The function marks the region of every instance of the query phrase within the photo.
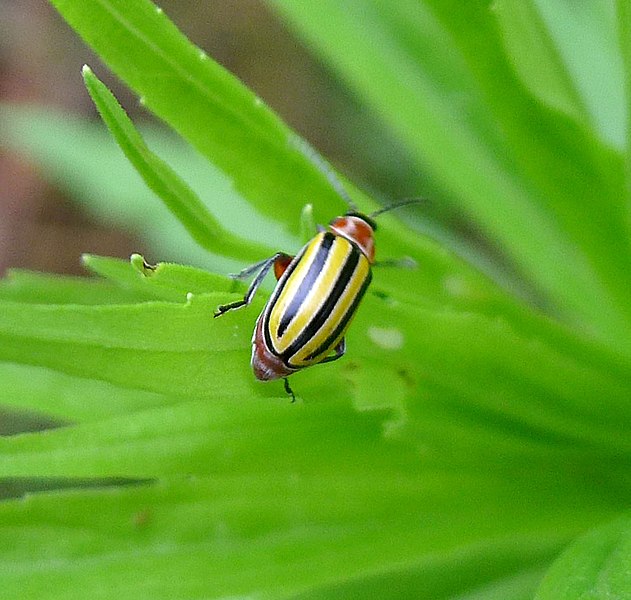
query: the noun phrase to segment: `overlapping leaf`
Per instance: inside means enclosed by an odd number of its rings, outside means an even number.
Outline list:
[[[573,600],[577,598],[625,598],[631,589],[631,572],[629,568],[631,561],[631,525],[629,517],[625,516],[587,533],[570,546],[554,563],[545,577],[536,595],[536,600]]]
[[[548,114],[518,90],[508,59],[503,53],[493,14],[485,1],[455,7],[451,2],[405,0],[394,5],[378,0],[363,2],[305,4],[297,1],[271,2],[286,15],[341,75],[399,135],[420,167],[449,191],[456,202],[517,265],[523,275],[546,295],[565,318],[586,324],[604,339],[627,351],[631,328],[629,286],[621,283],[626,279],[631,252],[626,211],[619,201],[623,194],[622,157],[597,141],[583,122],[569,128],[566,122]],[[615,73],[602,79],[618,98],[615,82],[620,81],[618,63],[602,63]],[[587,20],[571,39],[576,43],[593,33]],[[573,73],[562,67],[549,71],[550,77],[573,78]],[[625,129],[624,115],[616,109],[616,130]],[[550,28],[544,35],[559,35],[559,29]],[[501,15],[505,5],[499,2],[498,10]],[[519,17],[506,8],[513,20]],[[604,35],[608,50],[610,36]]]

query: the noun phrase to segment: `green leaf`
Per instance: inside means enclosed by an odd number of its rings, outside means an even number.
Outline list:
[[[631,324],[629,286],[624,285],[630,254],[628,229],[620,222],[620,157],[599,146],[585,133],[569,132],[577,143],[565,143],[567,124],[535,118],[538,128],[533,131],[533,112],[542,110],[525,101],[507,72],[507,60],[499,52],[487,3],[419,2],[411,0],[389,4],[379,0],[339,3],[329,1],[312,3],[271,0],[375,112],[388,123],[407,146],[419,169],[426,171],[501,250],[511,265],[552,303],[549,310],[628,352]],[[568,168],[565,145],[577,158],[580,168]],[[571,183],[569,188],[559,185],[559,173]],[[579,208],[585,219],[577,219],[577,199],[584,199]],[[564,150],[551,153],[550,140]],[[540,170],[545,169],[546,187],[541,186]],[[600,202],[591,201],[595,192]]]
[[[614,16],[607,4],[589,3],[573,6],[529,0],[523,3],[510,0],[500,0],[494,6],[508,56],[522,82],[543,103],[590,127],[609,144],[621,150],[624,146],[623,129],[617,125],[625,120],[622,90],[623,70],[619,53],[612,36]]]
[[[355,589],[389,589],[389,582],[397,581],[396,595],[430,600],[463,596],[475,589],[528,569],[538,571],[588,515],[572,514],[573,523],[558,509],[550,511],[558,498],[559,487],[526,491],[514,507],[515,491],[507,483],[484,477],[440,474],[328,473],[265,474],[196,477],[135,488],[43,494],[0,505],[0,572],[5,599],[22,598],[26,592],[42,599],[76,600],[106,589],[106,595],[119,598],[220,598],[242,596],[289,598],[307,592],[325,597],[353,581]],[[523,578],[519,586],[523,593],[534,588],[534,577]],[[541,532],[536,538],[527,533],[528,529]],[[489,503],[491,489],[497,500]],[[562,526],[549,517],[560,517]]]
[[[545,461],[580,460],[588,447],[605,457],[615,452],[623,461],[631,452],[627,432],[631,424],[627,393],[631,386],[631,367],[628,362],[549,323],[523,320],[518,327],[510,321],[482,315],[431,309],[369,293],[347,338],[353,361],[310,370],[295,376],[300,395],[308,399],[345,395],[347,387],[338,378],[352,381],[359,408],[389,407],[403,413],[402,429],[416,436],[430,424],[436,450],[460,444],[449,432],[454,422],[452,402],[461,402],[462,444],[480,427],[488,434],[500,427],[495,440],[523,457]],[[240,295],[227,293],[234,283],[191,268],[162,264],[144,274],[120,261],[88,257],[88,264],[111,279],[140,292],[149,291],[164,300],[123,305],[53,305],[1,302],[0,333],[7,341],[0,348],[0,358],[58,369],[66,373],[101,379],[116,385],[192,398],[263,393],[264,386],[254,384],[247,358],[254,321],[263,303],[257,297],[250,307],[215,320],[212,316],[217,306]],[[441,390],[433,407],[419,397],[418,381],[424,390]],[[608,401],[594,404],[593,396],[601,393]],[[267,391],[281,395],[280,386],[270,386]],[[423,412],[436,412],[434,421]],[[537,440],[526,444],[523,436]]]
[[[553,564],[543,580],[536,596],[536,600],[573,600],[622,599],[628,597],[631,592],[631,517],[624,516],[606,525],[590,531],[571,544]]]
[[[252,393],[248,378],[243,377],[248,361],[250,328],[240,314],[229,320],[211,318],[214,311],[226,295],[199,295],[179,304],[163,302],[113,306],[31,305],[27,312],[22,305],[6,302],[2,303],[0,331],[0,357],[5,360],[45,366],[71,374],[104,380],[125,387],[181,395],[207,397],[217,394]],[[231,353],[240,358],[227,361]]]
[[[78,599],[87,596],[126,598],[293,598],[402,597],[435,600],[531,599],[552,560],[583,532],[628,510],[631,479],[631,364],[628,357],[628,242],[621,216],[622,156],[595,137],[589,126],[558,115],[517,83],[487,2],[350,2],[341,7],[325,0],[323,4],[285,3],[338,65],[407,142],[420,174],[428,164],[433,182],[472,216],[498,250],[487,253],[499,262],[502,254],[517,261],[495,270],[513,273],[514,289],[542,288],[553,302],[539,304],[549,317],[524,307],[462,261],[385,214],[378,227],[379,258],[411,256],[418,269],[375,269],[374,281],[348,334],[348,356],[332,364],[306,369],[291,377],[299,402],[290,403],[280,381],[256,382],[248,363],[252,331],[266,294],[260,294],[249,307],[214,320],[216,306],[243,295],[244,284],[169,262],[149,266],[139,254],[122,261],[86,255],[85,266],[105,280],[85,282],[24,274],[0,286],[0,389],[5,409],[42,417],[42,425],[66,427],[0,437],[0,496],[31,490],[27,497],[0,502],[0,578],[6,598]],[[143,0],[52,1],[151,109],[233,178],[235,186],[261,212],[288,224],[287,242],[311,219],[306,203],[312,203],[316,221],[342,211],[340,199],[285,126],[238,82],[187,42],[158,8]],[[123,144],[151,182],[163,184],[199,238],[225,222],[227,233],[267,243],[256,230],[267,228],[252,211],[227,223],[211,202],[197,202],[184,168],[181,180],[148,149],[110,94],[89,74],[87,80]],[[621,562],[607,533],[578,562],[594,574],[592,558],[615,557],[598,581],[618,582]],[[372,204],[349,186],[361,207]]]
[[[514,67],[524,84],[544,103],[576,120],[587,117],[578,92],[573,86],[573,82],[555,44],[555,41],[542,19],[535,2],[515,2],[511,0],[500,0],[494,6],[508,55]]]
[[[127,157],[137,170],[147,184],[162,200],[186,228],[192,238],[209,251],[230,256],[237,256],[253,261],[269,252],[265,247],[233,236],[215,221],[206,208],[184,181],[180,179],[168,165],[149,150],[142,138],[114,97],[104,84],[98,80],[86,65],[83,70],[85,84],[102,117]]]
[[[320,470],[323,452],[334,465],[337,473],[358,471],[358,465],[369,464],[372,472],[388,472],[395,458],[401,466],[415,464],[413,453],[385,442],[381,434],[382,413],[356,414],[347,403],[327,402],[290,403],[285,396],[277,400],[268,399],[264,402],[237,402],[233,399],[214,398],[190,401],[174,398],[162,401],[156,396],[139,394],[136,400],[129,391],[126,396],[132,400],[129,412],[117,414],[113,409],[110,417],[102,409],[100,419],[84,420],[83,424],[47,432],[46,436],[27,434],[0,439],[0,477],[55,477],[100,478],[119,476],[136,479],[177,476],[183,473],[198,475],[228,475],[255,473],[261,475],[295,471],[312,472]],[[333,420],[344,424],[343,432],[329,427]],[[98,389],[96,383],[85,386]],[[276,434],[280,431],[285,432],[280,439]]]
[[[618,462],[624,468],[631,464],[631,447],[628,432],[631,427],[631,410],[628,400],[631,387],[631,365],[614,354],[585,342],[567,331],[541,328],[533,330],[523,323],[521,328],[500,318],[427,309],[410,305],[388,306],[384,301],[368,296],[349,335],[349,350],[354,356],[354,368],[348,367],[350,379],[364,381],[358,395],[367,406],[388,404],[396,408],[403,402],[405,418],[399,425],[409,441],[422,440],[425,454],[439,459],[442,455],[457,463],[512,465],[535,461],[542,464],[574,462],[580,464],[594,460]],[[383,330],[398,337],[397,346],[391,347],[378,337]],[[597,397],[606,398],[603,403],[594,402]]]
[[[63,424],[88,422],[103,419],[173,402],[173,399],[161,394],[126,389],[99,381],[66,375],[60,372],[38,367],[0,362],[0,395],[3,407],[56,419]]]
[[[332,214],[340,211],[341,202],[334,191],[324,183],[324,177],[303,155],[292,142],[293,134],[282,121],[234,77],[186,39],[167,18],[163,11],[148,1],[99,0],[86,5],[69,0],[52,0],[53,4],[64,17],[97,52],[104,62],[140,96],[144,105],[167,123],[210,160],[231,176],[236,188],[265,214],[273,216],[282,215],[290,230],[297,234],[301,206],[296,197],[296,190],[304,190],[304,199],[318,198],[318,214]]]
[[[136,255],[132,255],[132,263],[116,259],[91,255],[83,255],[82,260],[87,269],[121,287],[146,295],[153,299],[168,300],[174,302],[181,302],[185,300],[188,294],[202,294],[212,292],[233,292],[243,286],[228,278],[191,267],[170,263],[159,263],[154,266],[144,267],[145,263],[143,257]],[[140,270],[133,264],[136,259],[140,259],[141,265]]]
[[[20,270],[9,270],[0,284],[0,299],[26,303],[53,304],[121,304],[137,302],[155,298],[151,289],[146,286],[137,286],[133,289],[126,289],[122,286],[101,280],[67,276],[52,275]]]
[[[185,396],[243,393],[251,389],[251,375],[239,376],[247,371],[250,332],[253,325],[252,312],[241,311],[229,319],[212,319],[216,307],[230,297],[227,291],[242,288],[241,284],[189,267],[161,263],[146,276],[124,261],[87,256],[85,260],[90,267],[141,298],[156,298],[154,302],[91,305],[86,303],[61,304],[23,303],[0,301],[0,335],[3,339],[0,355],[4,360],[53,368],[68,374],[107,381],[117,386]],[[242,357],[230,365],[228,359],[232,352]],[[261,309],[260,300],[255,299],[251,310]],[[87,284],[78,284],[79,291]]]

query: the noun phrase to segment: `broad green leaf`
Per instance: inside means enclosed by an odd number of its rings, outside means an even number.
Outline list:
[[[232,350],[243,343],[230,341],[233,336],[212,335],[214,329],[223,334],[228,329],[226,319],[212,320],[213,308],[219,296],[210,294],[206,297],[200,296],[180,303],[150,302],[140,304],[91,306],[87,305],[31,305],[26,308],[19,303],[3,302],[0,328],[3,333],[58,342],[74,342],[105,348],[122,348],[145,350],[159,350],[169,348],[175,351]],[[189,335],[182,335],[187,330]]]
[[[255,382],[249,366],[250,342],[256,318],[262,307],[261,299],[256,297],[248,308],[217,319],[213,315],[218,305],[243,296],[239,293],[231,294],[214,292],[194,294],[184,282],[191,281],[190,270],[164,265],[167,275],[161,282],[168,281],[168,273],[186,274],[175,286],[182,285],[182,291],[158,285],[154,288],[158,296],[179,296],[181,300],[173,302],[157,301],[124,305],[49,305],[0,302],[0,360],[47,367],[71,375],[106,381],[116,386],[190,398],[273,396],[286,397],[281,384]],[[304,394],[312,398],[341,391],[340,368],[315,372],[306,379],[299,377]],[[135,271],[134,275],[151,290],[153,276],[146,277]],[[156,268],[155,277],[161,280],[162,266]],[[223,280],[223,287],[233,284]]]
[[[221,349],[213,353],[210,349],[194,351],[144,350],[126,347],[123,340],[120,348],[74,342],[39,340],[1,334],[0,339],[1,346],[0,359],[30,365],[42,366],[80,377],[102,380],[124,388],[137,389],[178,396],[184,395],[211,398],[219,395],[223,397],[247,397],[258,392],[260,388],[255,388],[247,368],[249,360],[249,349],[245,344],[238,350]],[[267,388],[268,395],[276,391],[276,396],[283,396],[282,385],[277,389]],[[247,333],[242,337],[247,340]]]
[[[384,589],[404,571],[394,595],[432,600],[457,597],[512,573],[523,573],[524,568],[539,569],[585,521],[595,518],[590,510],[569,514],[557,503],[560,487],[524,489],[517,504],[513,485],[491,477],[436,474],[335,474],[331,472],[267,475],[263,480],[258,474],[192,478],[134,488],[42,494],[0,505],[0,573],[5,599],[22,598],[27,594],[43,599],[78,599],[107,589],[106,595],[119,598],[220,598],[242,596],[287,598],[321,589],[325,598],[334,586],[353,580]],[[522,590],[534,585],[532,580],[522,583]]]
[[[0,363],[0,395],[2,407],[20,410],[38,416],[45,416],[58,420],[60,424],[82,423],[135,412],[139,410],[174,402],[173,398],[159,394],[121,388],[100,381],[69,376],[60,372],[38,367],[7,363]]]
[[[170,263],[159,263],[154,266],[144,267],[145,261],[141,255],[133,255],[130,262],[111,258],[85,254],[82,258],[86,268],[96,274],[109,280],[122,288],[132,290],[148,295],[152,298],[166,300],[183,303],[189,293],[196,294],[224,291],[236,291],[239,285],[236,281],[192,267]],[[141,262],[138,268],[133,263],[137,261]]]
[[[379,293],[369,293],[348,336],[349,361],[312,369],[295,376],[300,394],[312,399],[331,394],[348,396],[340,377],[356,383],[351,389],[361,408],[388,407],[402,412],[412,422],[403,424],[408,431],[422,431],[430,407],[419,393],[423,390],[441,390],[435,410],[449,414],[454,401],[484,417],[482,431],[493,432],[502,423],[496,442],[510,445],[517,454],[537,456],[542,460],[580,459],[589,447],[605,456],[611,453],[630,453],[627,431],[631,421],[627,393],[631,386],[631,365],[605,350],[576,338],[573,334],[527,321],[519,329],[512,322],[493,317],[427,308],[382,297]],[[8,360],[44,366],[130,388],[173,394],[190,398],[263,393],[264,386],[255,384],[248,367],[249,340],[262,301],[257,297],[250,307],[215,320],[212,315],[218,305],[238,296],[213,291],[215,278],[193,269],[164,264],[144,275],[116,261],[89,259],[104,272],[116,270],[115,279],[151,289],[174,300],[117,305],[26,305],[5,301],[0,312],[0,333],[7,341],[0,348],[0,357]],[[432,420],[437,446],[453,443],[448,433],[454,416],[442,426]],[[471,430],[470,418],[464,410],[464,433]],[[607,403],[595,403],[592,398],[603,394]],[[532,446],[521,439],[526,433],[535,441]],[[268,392],[280,394],[280,386],[270,386]],[[225,291],[230,284],[224,279],[217,279]],[[374,370],[373,384],[365,377]]]
[[[403,396],[407,414],[402,426],[411,440],[423,438],[426,451],[448,454],[452,460],[503,462],[507,456],[544,462],[582,461],[599,455],[599,461],[612,461],[628,466],[631,460],[631,449],[628,432],[631,427],[631,408],[628,401],[631,384],[631,366],[606,350],[585,343],[568,333],[538,330],[536,340],[529,329],[520,330],[502,319],[445,311],[435,311],[409,305],[389,306],[380,299],[369,296],[355,323],[348,346],[354,364],[346,367],[349,378],[366,380],[359,397],[369,406],[385,399],[399,406]],[[375,328],[396,333],[400,339],[396,348],[386,346],[375,334]],[[378,373],[373,379],[363,371],[374,371]],[[600,397],[606,399],[602,404],[593,400]],[[494,441],[488,447],[483,440]]]
[[[48,432],[46,436],[27,434],[0,439],[0,477],[54,477],[101,478],[115,475],[134,479],[176,476],[183,473],[202,475],[268,474],[321,471],[323,454],[336,473],[363,471],[368,466],[371,473],[392,471],[394,463],[405,469],[418,465],[414,453],[398,444],[386,443],[382,435],[383,412],[357,414],[347,403],[319,401],[292,404],[286,397],[261,401],[216,398],[188,401],[173,399],[159,403],[158,399],[139,394],[138,400],[131,398],[135,412],[109,416],[102,410],[100,419]],[[331,428],[331,422],[344,423],[343,427]]]
[[[589,532],[581,537],[569,546],[553,564],[544,579],[536,595],[536,600],[581,600],[620,599],[627,598],[631,593],[631,518],[625,516]]]
[[[251,377],[242,377],[248,366],[249,340],[252,322],[242,311],[230,319],[212,319],[213,311],[226,298],[225,294],[208,294],[190,297],[180,303],[157,302],[116,306],[31,305],[27,311],[21,304],[3,302],[0,311],[0,357],[5,360],[48,367],[79,376],[100,379],[124,387],[180,395],[208,397],[219,394],[252,393]],[[230,359],[233,352],[235,360]]]
[[[211,252],[232,256],[238,256],[253,261],[267,253],[266,247],[231,235],[214,219],[200,200],[184,181],[179,178],[173,170],[147,147],[144,141],[107,87],[95,77],[89,67],[85,66],[83,72],[85,84],[100,114],[125,154],[137,170],[145,182],[163,201],[184,226],[195,241]]]

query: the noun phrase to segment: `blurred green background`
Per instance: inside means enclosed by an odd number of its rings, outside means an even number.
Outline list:
[[[105,130],[84,87],[79,70],[85,62],[99,63],[49,3],[40,0],[0,1],[0,101],[9,105],[48,107],[52,115],[38,113],[40,129],[23,113],[19,133],[0,137],[0,273],[13,266],[51,272],[85,274],[79,260],[82,251],[125,258],[138,250],[157,260],[175,258],[205,261],[191,246],[189,254],[174,255],[157,240],[149,242],[105,208],[100,212],[93,206],[120,203],[119,197],[99,197],[86,207],[78,203],[87,192],[83,188],[73,195],[73,174],[65,181],[59,176],[59,147],[42,148],[42,140],[51,134],[46,127],[59,113],[92,119],[96,128]],[[242,80],[336,165],[389,200],[424,194],[423,175],[410,167],[403,151],[386,128],[370,115],[319,61],[315,60],[282,22],[264,3],[256,0],[228,0],[220,2],[198,2],[187,0],[168,0],[160,5],[190,39]],[[68,157],[79,171],[83,159],[94,169],[94,160],[101,160],[105,178],[111,161],[115,168],[127,173],[134,194],[150,196],[107,133],[96,138],[71,129],[63,118],[57,127],[59,138],[66,137]],[[153,116],[141,107],[125,85],[106,72],[105,80],[137,123],[155,123]],[[89,156],[77,149],[79,141],[98,147],[99,156]],[[172,137],[170,157],[180,157],[185,148]],[[159,131],[153,145],[169,146]],[[199,169],[207,168],[204,162],[198,161]],[[154,203],[156,214],[162,209]]]

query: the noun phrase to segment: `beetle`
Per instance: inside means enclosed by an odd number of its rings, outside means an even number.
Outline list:
[[[301,150],[320,169],[334,189],[349,206],[350,211],[333,219],[326,228],[319,226],[317,233],[294,257],[281,251],[230,276],[237,280],[255,276],[243,299],[217,307],[214,318],[249,304],[269,271],[273,268],[278,283],[257,320],[252,339],[251,365],[256,379],[263,381],[283,379],[286,393],[296,400],[287,378],[297,371],[313,365],[332,362],[342,357],[346,350],[345,334],[372,278],[371,268],[375,263],[374,233],[377,228],[374,218],[380,214],[402,206],[418,203],[418,199],[405,200],[382,208],[368,215],[360,212],[327,163],[313,149],[302,146]]]

